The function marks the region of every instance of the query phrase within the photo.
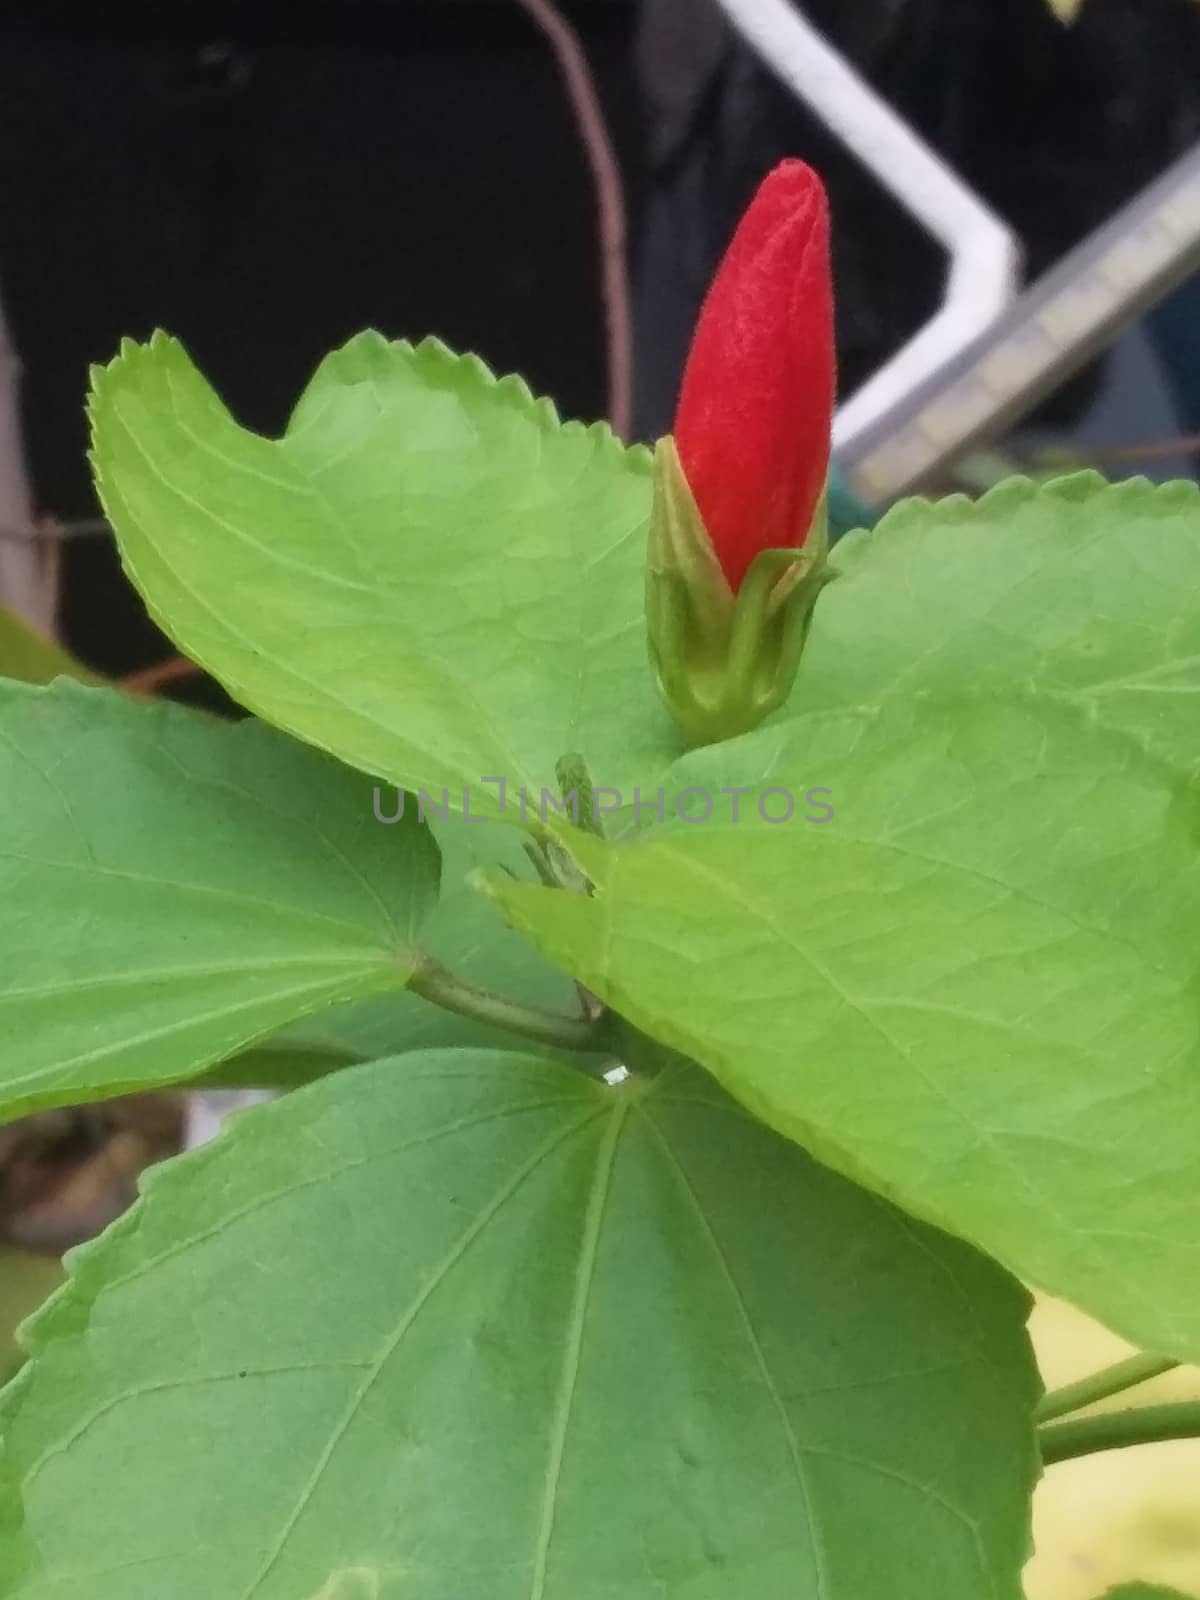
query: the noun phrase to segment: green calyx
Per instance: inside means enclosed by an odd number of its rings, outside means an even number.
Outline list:
[[[649,652],[661,696],[691,744],[710,744],[752,730],[785,701],[794,681],[809,620],[819,590],[830,575],[824,570],[828,547],[826,502],[823,496],[802,548],[763,549],[753,562],[735,596],[724,575],[685,476],[672,438],[666,435],[655,447],[654,498],[647,558],[646,606]]]

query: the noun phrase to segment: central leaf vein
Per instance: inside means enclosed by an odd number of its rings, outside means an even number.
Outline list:
[[[623,1096],[612,1114],[609,1127],[599,1148],[584,1223],[571,1317],[567,1327],[563,1363],[558,1395],[550,1431],[545,1484],[534,1561],[530,1600],[543,1600],[546,1590],[549,1551],[552,1539],[567,1437],[579,1373],[589,1301],[594,1282],[597,1257],[618,1145],[628,1114],[628,1099]]]
[[[292,1509],[240,1600],[254,1600],[283,1555],[289,1539],[313,1499],[328,1466],[367,1397],[390,1360],[442,1283],[498,1214],[546,1159],[560,1146],[607,1113],[607,1107],[590,1113],[549,1135],[508,1180],[457,1240],[430,1276],[375,1356],[335,1425]]]

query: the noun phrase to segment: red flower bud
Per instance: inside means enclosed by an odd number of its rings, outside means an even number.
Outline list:
[[[803,162],[791,160],[779,164],[765,179],[739,225],[701,310],[683,379],[674,432],[680,463],[723,573],[735,593],[755,557],[763,550],[799,547],[805,542],[824,491],[828,471],[835,378],[828,202],[819,177]]]

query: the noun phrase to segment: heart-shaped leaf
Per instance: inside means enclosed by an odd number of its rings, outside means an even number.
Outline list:
[[[1036,1382],[1023,1329],[1026,1296],[989,1262],[840,1179],[749,1118],[691,1067],[610,1088],[536,1058],[453,1049],[354,1068],[238,1118],[218,1143],[155,1172],[137,1210],[69,1260],[71,1281],[24,1332],[33,1359],[4,1402],[0,1561],[8,1600],[289,1600],[371,1596],[373,1600],[861,1600],[1018,1600],[1035,1463],[1030,1417]]]
[[[642,605],[644,538],[651,493],[648,452],[623,448],[604,425],[564,424],[515,377],[497,381],[478,360],[456,357],[434,340],[413,348],[366,333],[325,361],[282,440],[269,441],[238,428],[176,342],[158,334],[147,347],[126,343],[118,360],[95,375],[92,409],[96,479],[129,572],[159,624],[241,702],[310,743],[456,811],[496,816],[503,795],[511,821],[521,802],[539,808],[543,789],[557,798],[555,764],[562,755],[580,751],[613,786],[676,753],[679,741],[656,697],[646,659]]]
[[[494,880],[494,895],[543,950],[647,1033],[703,1063],[751,1110],[840,1170],[993,1254],[1020,1276],[1085,1308],[1144,1348],[1193,1359],[1200,1355],[1200,1308],[1193,1290],[1200,1228],[1200,1019],[1197,1014],[1195,934],[1200,922],[1196,795],[1189,781],[1068,700],[923,697],[797,719],[681,761],[666,787],[692,813],[619,846],[576,835],[571,845],[597,885],[592,898]]]

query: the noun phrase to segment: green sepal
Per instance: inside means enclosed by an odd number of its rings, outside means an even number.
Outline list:
[[[803,547],[760,551],[735,596],[725,578],[680,463],[672,437],[659,439],[654,457],[654,497],[647,560],[646,605],[649,652],[659,691],[671,714],[692,744],[710,744],[752,730],[785,701],[794,681],[813,604],[827,576],[827,504],[823,495]]]

